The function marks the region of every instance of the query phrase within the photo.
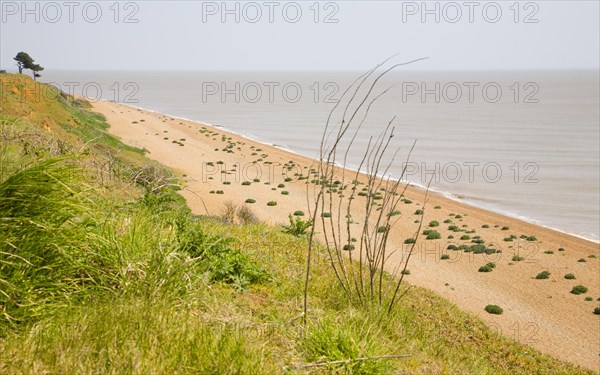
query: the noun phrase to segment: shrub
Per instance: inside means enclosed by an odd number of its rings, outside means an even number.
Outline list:
[[[595,308],[593,313],[597,315],[600,315],[600,307],[597,307]]]
[[[427,240],[440,239],[441,237],[440,233],[434,230],[433,230],[428,233],[426,238]]]
[[[481,226],[483,227],[481,228],[489,228],[489,225],[485,224]]]
[[[388,227],[386,226],[379,226],[377,230],[377,233],[384,233],[388,231]]]
[[[548,251],[544,251],[544,254],[550,254],[548,255],[554,254],[554,252],[550,250],[546,250]]]
[[[500,229],[504,231],[506,230],[508,230],[511,229],[507,226],[504,226]]]
[[[323,212],[322,215],[323,218],[329,218],[331,217],[331,213],[327,212]]]
[[[246,224],[256,223],[260,221],[258,219],[252,210],[247,206],[242,206],[238,209],[237,216],[241,223]]]
[[[292,181],[292,179],[288,177],[284,179],[284,182],[288,182]]]
[[[218,190],[217,189],[216,194],[223,195],[224,193],[224,191],[222,190]]]
[[[247,181],[244,181],[240,184],[243,186],[247,186],[251,185],[251,182]]]
[[[398,210],[395,210],[391,212],[388,215],[389,217],[396,216],[400,215],[402,213]]]
[[[412,244],[416,243],[416,239],[412,238],[407,238],[406,240],[405,238],[404,244]]]
[[[493,268],[488,266],[489,265],[485,265],[485,266],[480,267],[478,271],[479,272],[483,272],[487,273],[488,272],[492,272]]]
[[[562,252],[566,250],[562,247],[561,247],[557,250],[560,252]]]
[[[299,210],[296,211],[292,214],[295,216],[303,216],[305,215],[303,211]]]
[[[256,203],[256,200],[251,198],[249,198],[245,200],[245,203],[251,204]]]
[[[516,256],[516,255],[512,257],[512,261],[516,261],[515,262],[524,260],[524,257],[518,256]]]
[[[351,251],[355,249],[355,246],[351,244],[347,244],[343,246],[343,250],[347,251]]]
[[[450,244],[452,245],[448,245],[447,249],[450,250],[458,250],[458,247],[456,245]]]
[[[575,275],[571,273],[569,273],[565,275],[564,278],[570,280],[576,279]]]
[[[414,213],[414,215],[421,215],[423,214],[423,210],[418,209],[418,211],[417,209]]]
[[[442,222],[444,223],[452,223],[452,220],[451,219],[447,219]]]
[[[572,287],[571,293],[576,295],[583,294],[588,292],[588,288],[584,286],[580,285],[579,285]]]
[[[282,228],[283,232],[290,234],[294,236],[299,237],[307,234],[307,229],[312,226],[313,222],[309,220],[307,221],[302,220],[299,216],[294,218],[291,214],[288,216],[290,225],[284,225]]]
[[[542,271],[536,275],[535,279],[548,279],[550,275],[550,272],[546,271]]]
[[[596,256],[592,254],[593,255],[589,255],[588,258],[596,259]]]
[[[491,262],[489,263],[487,263],[486,266],[491,268],[495,268],[496,266],[496,264]]]
[[[585,263],[586,261],[586,260],[582,258],[578,260],[578,262]]]
[[[406,269],[402,271],[401,274],[404,275],[410,275],[411,273],[409,269]]]
[[[534,236],[530,236],[526,238],[526,240],[531,242],[536,241],[537,241],[537,238]]]
[[[435,221],[431,221],[429,224],[429,227],[435,227],[439,226],[439,222],[434,220]]]
[[[278,184],[277,188],[278,187],[279,188],[283,188],[286,186],[283,184]]]
[[[450,239],[454,239],[454,236],[452,235],[448,235],[448,237],[446,238]]]
[[[446,260],[450,258],[451,257],[447,254],[443,254],[441,257],[442,260]]]
[[[406,204],[412,204],[412,201],[407,199],[405,199],[404,202]]]
[[[281,191],[281,194],[284,195],[289,195],[289,192],[287,191]]]
[[[488,305],[486,306],[485,307],[485,311],[491,314],[499,315],[503,313],[503,309],[500,307],[496,305]]]
[[[278,205],[277,204],[277,202],[275,201],[269,201],[268,203],[267,201],[267,206],[271,206],[270,207]]]
[[[441,206],[438,205],[433,208],[435,209],[441,209]]]
[[[460,237],[460,240],[469,240],[471,239],[469,235],[464,235]]]
[[[587,297],[583,300],[586,301],[593,301],[593,298],[591,297]]]

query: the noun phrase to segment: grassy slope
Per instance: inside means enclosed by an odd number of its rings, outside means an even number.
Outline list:
[[[334,369],[355,373],[527,373],[580,373],[584,371],[496,334],[476,318],[458,310],[454,305],[424,289],[412,288],[389,317],[348,304],[329,269],[323,252],[318,256],[312,275],[309,324],[304,332],[300,318],[306,239],[293,237],[259,223],[234,226],[217,219],[193,216],[173,189],[156,186],[152,176],[169,173],[144,159],[142,151],[130,148],[104,133],[106,126],[101,117],[84,111],[83,104],[59,95],[37,102],[29,96],[27,87],[42,88],[24,76],[0,75],[3,90],[0,102],[0,345],[0,373],[281,373],[284,365],[390,354],[412,353],[410,358],[359,362]],[[131,183],[131,177],[146,173],[143,183]],[[69,156],[93,139],[92,144],[74,157]],[[333,367],[311,370],[329,372]]]

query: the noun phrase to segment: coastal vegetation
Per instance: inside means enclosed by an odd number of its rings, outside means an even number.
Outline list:
[[[90,104],[54,90],[50,99],[27,96],[39,84],[25,76],[3,75],[1,84],[11,89],[0,97],[0,277],[0,373],[15,374],[46,373],[366,373],[533,373],[542,367],[549,373],[587,373],[584,369],[562,362],[492,330],[474,315],[466,313],[433,292],[412,285],[392,310],[368,308],[350,300],[331,269],[326,245],[314,241],[308,294],[311,302],[306,316],[301,302],[313,221],[290,213],[288,226],[278,227],[261,223],[252,209],[266,205],[225,204],[218,216],[194,215],[179,193],[184,186],[183,175],[147,158],[145,150],[126,145],[107,132],[109,125],[104,117],[90,111]],[[363,240],[346,238],[341,247],[351,254],[358,251]],[[397,285],[397,278],[379,271],[384,289]],[[476,243],[460,250],[483,251],[490,248]],[[491,314],[502,314],[501,307],[489,305],[484,308]],[[385,230],[373,233],[381,237],[390,232],[386,223],[380,223]],[[205,128],[205,134],[218,138],[218,132]],[[399,274],[411,275],[406,266]],[[402,215],[380,215],[397,219]],[[381,194],[384,203],[389,194]]]

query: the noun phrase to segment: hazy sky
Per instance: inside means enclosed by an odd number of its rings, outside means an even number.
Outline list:
[[[26,2],[1,0],[0,5],[0,69],[16,70],[13,58],[20,50],[26,51],[47,69],[194,70],[365,70],[386,57],[398,52],[400,61],[429,56],[430,60],[415,65],[412,69],[467,70],[520,69],[599,69],[600,43],[599,18],[599,1],[533,1],[516,3],[512,1],[430,1],[425,4],[421,1],[299,1],[295,2],[265,1],[248,2],[236,1],[168,1]]]

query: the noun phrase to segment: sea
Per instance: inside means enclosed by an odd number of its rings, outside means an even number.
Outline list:
[[[598,242],[600,235],[600,82],[598,71],[403,71],[401,66],[381,76],[385,66],[374,71],[307,72],[279,71],[275,72],[129,71],[46,71],[40,81],[53,84],[66,92],[87,96],[92,100],[110,100],[178,117],[205,123],[306,156],[318,158],[321,150],[329,151],[342,124],[348,127],[339,146],[336,163],[358,169],[368,148],[373,149],[381,139],[390,141],[377,173],[429,188],[452,199]],[[362,162],[362,169],[374,164]]]

